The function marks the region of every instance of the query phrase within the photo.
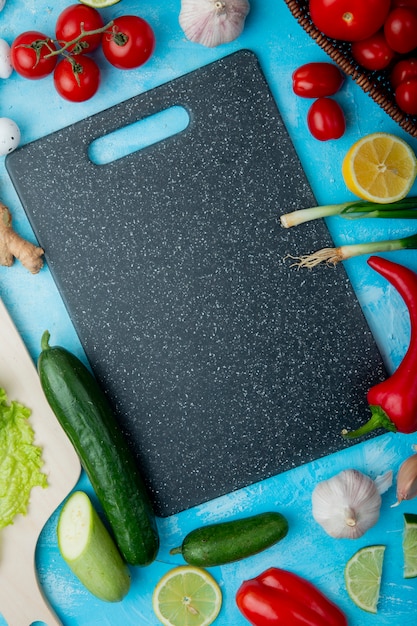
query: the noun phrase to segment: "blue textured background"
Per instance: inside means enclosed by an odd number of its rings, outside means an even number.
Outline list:
[[[241,582],[274,565],[295,571],[314,582],[345,611],[352,626],[416,624],[417,580],[403,580],[401,546],[404,511],[417,513],[417,500],[394,509],[395,488],[384,494],[381,517],[377,525],[357,541],[331,539],[313,520],[311,512],[311,492],[317,483],[343,469],[354,467],[374,477],[390,469],[396,473],[401,462],[410,455],[417,436],[385,434],[351,449],[291,471],[171,518],[160,520],[161,549],[156,562],[149,567],[132,569],[132,589],[121,604],[110,605],[95,599],[74,578],[60,558],[55,537],[57,513],[47,524],[40,537],[36,558],[40,580],[47,597],[65,625],[157,625],[151,606],[152,591],[159,578],[170,568],[182,562],[181,557],[169,557],[169,549],[179,544],[186,532],[199,525],[276,508],[289,518],[290,531],[284,540],[264,553],[243,561],[211,570],[223,590],[224,602],[217,624],[221,626],[242,626],[247,623],[235,608],[234,595]],[[403,137],[417,150],[416,141],[407,135],[351,80],[347,80],[336,98],[344,108],[347,119],[347,131],[341,140],[321,144],[311,137],[306,129],[306,114],[310,102],[294,97],[291,87],[291,75],[296,67],[308,61],[329,59],[298,25],[282,0],[252,0],[244,34],[233,43],[211,50],[186,41],[178,23],[180,0],[123,0],[102,13],[106,20],[122,14],[138,14],[147,19],[155,30],[157,45],[154,56],[142,69],[124,72],[112,68],[97,54],[104,75],[100,91],[94,98],[83,104],[70,104],[55,94],[51,77],[38,81],[27,81],[14,74],[0,85],[0,116],[12,118],[21,128],[22,144],[37,138],[241,48],[249,48],[257,54],[319,203],[341,202],[350,198],[339,171],[344,154],[355,140],[370,132],[387,131]],[[0,268],[0,293],[33,358],[39,354],[39,339],[46,326],[58,341],[83,358],[82,351],[63,304],[47,268],[33,277],[18,262],[12,269]],[[346,262],[346,267],[389,370],[393,370],[401,360],[409,341],[409,322],[403,303],[395,292],[366,265],[366,257]],[[378,616],[369,615],[353,606],[344,588],[343,571],[345,563],[358,548],[377,543],[387,545]],[[10,43],[21,31],[37,29],[53,36],[56,17],[70,2],[62,0],[47,2],[43,0],[8,1],[0,16],[0,36]],[[366,220],[354,223],[334,218],[327,221],[336,244],[398,237],[413,233],[416,227],[406,222]],[[0,161],[0,199],[12,209],[16,229],[31,240],[33,234],[7,175],[3,157]],[[390,254],[390,258],[417,270],[417,254],[403,251]],[[77,487],[92,492],[84,475]],[[358,416],[359,423],[367,416]]]

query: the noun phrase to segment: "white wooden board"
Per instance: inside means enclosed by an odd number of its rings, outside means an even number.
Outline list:
[[[75,485],[80,475],[81,466],[73,447],[47,403],[41,388],[36,368],[2,301],[0,299],[0,387],[5,389],[9,401],[16,400],[31,409],[32,413],[29,419],[35,432],[35,443],[43,448],[44,471],[47,475],[49,484],[47,488],[36,487],[32,490],[29,508],[26,516],[18,515],[13,525],[8,526],[0,531],[0,611],[10,626],[29,626],[32,622],[43,621],[49,626],[56,626],[62,624],[45,600],[38,582],[35,564],[35,552],[37,541],[41,531],[47,520]]]

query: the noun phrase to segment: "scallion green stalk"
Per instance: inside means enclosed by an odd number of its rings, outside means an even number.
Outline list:
[[[396,202],[383,204],[370,202],[362,200],[337,204],[326,205],[301,209],[284,214],[280,216],[281,225],[286,228],[296,226],[316,219],[329,217],[338,215],[348,219],[356,219],[365,217],[372,218],[388,218],[417,219],[417,197],[409,197]]]
[[[335,265],[338,263],[360,255],[371,254],[408,249],[417,249],[417,234],[392,240],[385,240],[377,242],[368,242],[357,244],[350,244],[344,245],[334,248],[324,248],[314,253],[297,257],[290,255],[286,257],[294,260],[293,265],[299,268],[303,267],[312,268],[320,264],[331,265]]]

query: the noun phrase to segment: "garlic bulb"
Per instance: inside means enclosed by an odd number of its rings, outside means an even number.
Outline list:
[[[249,0],[181,0],[181,10],[179,16],[179,23],[187,38],[191,41],[198,43],[207,47],[214,47],[232,41],[238,37],[243,30],[246,17],[250,9]]]
[[[397,506],[403,501],[412,499],[417,496],[417,454],[413,454],[402,463],[399,469],[397,477],[397,488],[396,492],[397,498],[397,502],[393,506]]]
[[[318,484],[312,492],[312,510],[314,519],[320,524],[329,535],[335,538],[347,538],[354,539],[361,536],[378,521],[381,507],[381,494],[392,485],[392,472],[388,472],[376,481],[357,470],[349,469],[343,471],[329,479]]]

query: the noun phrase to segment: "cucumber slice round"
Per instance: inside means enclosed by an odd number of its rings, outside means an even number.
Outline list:
[[[73,573],[88,590],[99,599],[110,602],[117,602],[122,600],[129,590],[130,586],[130,576],[128,566],[123,560],[114,541],[95,510],[90,499],[87,494],[81,491],[77,491],[72,493],[65,503],[59,516],[57,528],[58,544],[61,555]]]

